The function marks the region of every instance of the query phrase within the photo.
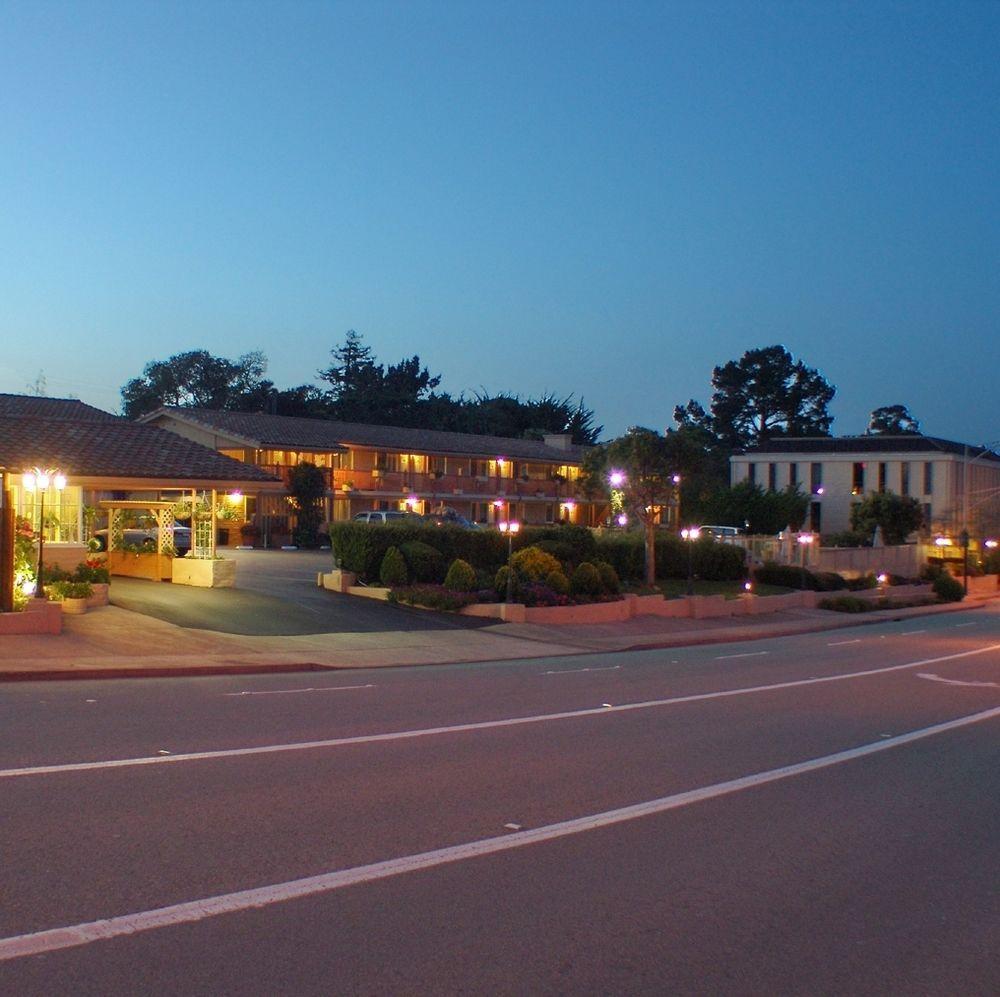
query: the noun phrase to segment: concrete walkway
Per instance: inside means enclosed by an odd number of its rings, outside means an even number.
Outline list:
[[[504,660],[750,640],[856,626],[911,617],[981,608],[983,601],[875,612],[858,616],[818,610],[799,610],[741,619],[697,620],[643,617],[612,624],[549,626],[526,624],[500,624],[474,629],[411,630],[271,636],[252,636],[188,628],[112,605],[64,619],[64,633],[54,636],[7,636],[0,638],[0,680],[182,675],[384,667]]]

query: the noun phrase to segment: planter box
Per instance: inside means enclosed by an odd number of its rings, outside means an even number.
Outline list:
[[[330,572],[318,574],[317,581],[318,586],[328,590],[343,593],[347,593],[355,584],[357,574],[337,569]]]
[[[172,563],[175,559],[169,555],[157,553],[140,554],[128,553],[120,551],[109,551],[106,556],[106,562],[109,572],[114,575],[143,578],[160,581],[165,580],[170,580],[172,576]]]
[[[65,598],[58,603],[63,613],[71,615],[82,615],[87,612],[88,602],[88,598]]]
[[[236,578],[236,561],[221,558],[213,559],[183,557],[174,559],[172,567],[172,582],[178,584],[201,587],[234,587]]]
[[[109,589],[110,587],[108,583],[92,583],[93,593],[87,601],[88,607],[97,607],[104,606],[109,604]]]
[[[56,603],[31,599],[24,612],[10,612],[0,613],[0,637],[7,635],[27,635],[60,634],[62,630],[62,611]]]

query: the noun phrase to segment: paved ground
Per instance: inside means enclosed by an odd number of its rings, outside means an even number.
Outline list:
[[[113,605],[184,627],[233,634],[266,636],[466,629],[488,625],[490,621],[461,616],[440,614],[332,593],[316,586],[317,573],[331,570],[332,559],[330,551],[226,551],[226,555],[237,563],[237,588],[205,589],[116,576],[110,591]]]

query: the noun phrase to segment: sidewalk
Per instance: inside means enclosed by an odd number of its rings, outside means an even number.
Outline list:
[[[386,667],[518,659],[742,641],[837,629],[912,617],[983,608],[982,600],[958,604],[873,612],[859,616],[816,610],[795,610],[766,616],[701,620],[643,617],[612,624],[549,626],[530,624],[502,624],[476,629],[317,634],[301,636],[246,636],[185,628],[114,606],[101,607],[79,617],[65,617],[62,635],[0,637],[0,681],[44,679],[189,675]]]

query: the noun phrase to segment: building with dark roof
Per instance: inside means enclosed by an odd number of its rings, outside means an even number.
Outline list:
[[[577,488],[585,448],[572,444],[569,435],[549,434],[541,441],[420,429],[248,413],[169,407],[142,416],[141,423],[158,426],[284,477],[300,462],[309,461],[326,471],[328,492],[327,515],[332,520],[348,519],[362,511],[406,509],[426,513],[448,509],[482,524],[513,518],[528,523],[569,522],[593,525],[607,506],[588,501]],[[266,499],[257,506],[258,515],[287,515],[287,507]]]
[[[154,426],[134,423],[75,400],[0,394],[0,468],[4,469],[6,499],[18,513],[37,523],[36,495],[24,487],[21,473],[31,468],[58,468],[68,480],[64,490],[50,489],[45,498],[45,544],[82,544],[95,523],[83,510],[96,508],[102,499],[181,499],[215,492],[272,491],[283,494],[283,486],[273,474]]]
[[[957,537],[966,528],[975,539],[1000,536],[1000,455],[987,446],[976,446],[915,433],[911,434],[797,438],[779,437],[730,458],[731,483],[750,481],[772,491],[796,486],[810,496],[810,524],[813,531],[828,534],[849,530],[851,507],[873,492],[888,492],[916,498],[924,514],[925,532]]]

